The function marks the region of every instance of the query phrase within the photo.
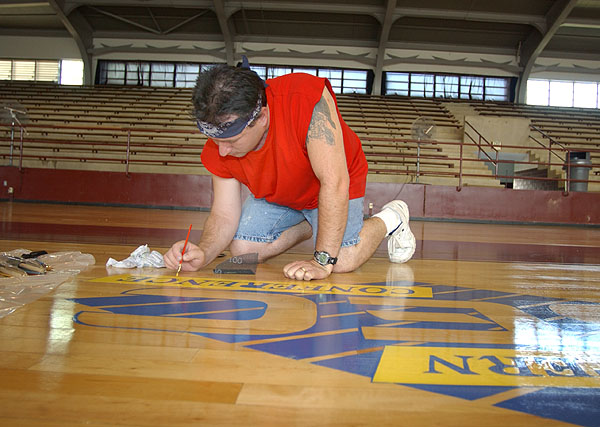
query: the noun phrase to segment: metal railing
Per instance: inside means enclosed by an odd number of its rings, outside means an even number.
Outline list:
[[[477,146],[477,157],[479,158],[482,153],[487,160],[494,166],[494,176],[498,177],[499,156],[499,152],[493,144],[489,141],[467,121],[465,121],[465,125],[464,134],[471,142]],[[462,188],[462,172],[463,144],[461,144],[460,155],[461,160],[459,170],[461,177],[459,181],[458,189]],[[490,149],[494,155],[493,159],[484,148]],[[475,132],[477,138],[474,138],[471,134],[471,132]]]
[[[200,155],[205,139],[199,131],[194,129],[187,130],[159,128],[60,125],[31,124],[27,126],[28,132],[21,128],[19,138],[15,139],[15,126],[0,123],[0,128],[9,128],[8,136],[0,136],[0,157],[8,161],[8,165],[12,166],[18,157],[19,170],[23,170],[23,161],[29,160],[120,164],[124,166],[124,172],[129,175],[130,165],[137,164],[171,166],[201,166]],[[177,142],[156,143],[152,141],[166,134],[177,135],[170,140],[181,140],[185,143]],[[138,153],[159,156],[155,159],[135,158]],[[184,159],[177,159],[178,156],[196,156],[196,160]],[[132,137],[145,140],[143,142],[133,142]],[[198,142],[190,142],[191,138],[198,138]],[[68,155],[61,154],[62,150],[71,153]],[[37,154],[27,154],[28,150]],[[9,152],[1,152],[7,148]]]
[[[96,163],[121,165],[128,176],[132,165],[149,165],[178,168],[183,167],[203,168],[199,157],[206,139],[196,130],[156,128],[60,125],[30,124],[28,134],[9,125],[0,124],[0,158],[7,160],[11,166],[18,160],[19,171],[32,165],[34,161],[78,162],[85,163]],[[413,178],[429,176],[458,180],[457,190],[461,190],[469,178],[487,179],[492,182],[504,179],[520,179],[564,183],[565,193],[569,192],[570,182],[581,182],[570,177],[570,150],[553,140],[546,144],[533,138],[534,144],[526,146],[502,144],[502,151],[530,151],[541,152],[548,160],[543,162],[506,160],[500,158],[499,150],[470,124],[466,123],[464,141],[425,141],[406,138],[374,137],[360,137],[369,163],[369,171],[373,174],[403,175]],[[503,175],[499,173],[499,166],[507,163],[557,169],[565,167],[565,177],[554,178],[533,176]],[[600,164],[592,163],[589,167],[593,174],[586,182],[600,183]],[[494,167],[491,174],[473,170],[469,165],[490,163]],[[599,158],[600,149],[585,149]]]
[[[553,155],[554,155],[560,160],[564,162],[566,158],[562,158],[557,154],[556,154],[555,150],[552,150],[552,146],[554,145],[559,147],[561,152],[565,152],[569,151],[565,146],[560,143],[556,141],[544,131],[531,123],[530,128],[531,130],[538,133],[545,139],[549,140],[548,151],[548,163],[550,163]],[[537,138],[530,134],[529,136],[530,140],[532,140],[537,144],[542,147],[547,147],[541,142]]]
[[[566,178],[564,182],[565,186],[564,192],[568,195],[572,183],[582,183],[590,180],[578,180],[572,178],[573,163],[572,162],[573,157],[572,153],[597,153],[599,150],[588,147],[577,147],[575,144],[567,146],[557,141],[545,131],[535,125],[531,124],[529,129],[533,132],[540,135],[542,139],[549,141],[547,146],[535,136],[530,133],[529,140],[533,141],[542,148],[548,150],[548,169],[552,164],[552,156],[556,157],[563,165],[565,172]],[[585,164],[577,163],[575,167],[582,168],[589,168],[593,172],[593,164],[590,159],[590,164]],[[564,154],[561,157],[560,153]]]

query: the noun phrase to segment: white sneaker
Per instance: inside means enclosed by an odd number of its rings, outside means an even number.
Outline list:
[[[407,204],[403,201],[397,199],[386,204],[383,209],[390,207],[400,218],[403,223],[388,237],[388,253],[390,261],[396,263],[404,263],[411,259],[416,249],[416,240],[409,226],[409,210]]]

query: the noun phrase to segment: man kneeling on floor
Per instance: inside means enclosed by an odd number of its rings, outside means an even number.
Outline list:
[[[382,211],[363,221],[363,207],[368,167],[359,138],[343,120],[338,109],[333,90],[328,80],[303,73],[290,74],[264,81],[248,67],[245,59],[243,67],[217,66],[200,74],[193,95],[194,114],[200,131],[209,138],[201,154],[202,163],[212,174],[214,200],[199,243],[188,245],[183,256],[182,271],[195,271],[207,265],[229,246],[233,256],[257,251],[260,263],[313,236],[315,250],[313,258],[295,261],[285,266],[283,272],[286,277],[297,280],[323,279],[332,274],[354,271],[371,257],[383,239],[389,235],[388,248],[390,261],[401,263],[408,261],[415,252],[415,239],[409,227],[409,212],[406,203],[398,200],[387,203]],[[183,240],[174,244],[164,257],[167,268],[176,269],[179,265],[184,244]],[[251,195],[242,203],[241,184],[247,185]]]

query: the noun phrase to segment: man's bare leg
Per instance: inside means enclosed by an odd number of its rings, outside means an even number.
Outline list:
[[[256,242],[241,240],[233,240],[230,246],[230,250],[233,256],[238,256],[247,253],[258,253],[258,260],[262,263],[268,259],[280,254],[291,248],[297,244],[312,237],[312,226],[305,220],[288,229],[282,233],[278,239],[270,243]]]
[[[386,226],[382,220],[375,217],[364,220],[362,231],[359,233],[360,241],[357,245],[341,248],[338,258],[338,262],[334,267],[334,272],[339,273],[351,272],[358,268],[370,258],[383,240],[387,234]],[[299,243],[312,237],[312,228],[306,220],[290,228],[281,234],[278,239],[270,243],[255,242],[243,240],[233,240],[230,246],[230,250],[233,256],[238,256],[247,253],[257,252],[259,255],[259,262],[263,262],[284,252]]]
[[[362,230],[359,234],[360,242],[356,245],[341,248],[340,252],[338,256],[338,261],[334,267],[333,273],[344,273],[353,271],[366,262],[374,253],[388,233],[384,222],[380,218],[372,217],[364,221]]]

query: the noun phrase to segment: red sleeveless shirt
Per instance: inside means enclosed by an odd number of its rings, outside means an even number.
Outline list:
[[[320,184],[311,167],[306,148],[306,137],[314,108],[321,98],[325,86],[335,99],[329,80],[302,73],[294,73],[268,80],[266,92],[270,115],[269,129],[265,143],[259,150],[253,151],[240,158],[230,156],[220,157],[217,145],[209,138],[201,154],[202,163],[212,174],[224,178],[234,178],[246,186],[256,198],[263,198],[270,202],[289,207],[297,210],[317,208]],[[342,119],[338,109],[338,115],[342,128],[346,159],[350,178],[349,199],[364,197],[368,167],[359,138]]]

